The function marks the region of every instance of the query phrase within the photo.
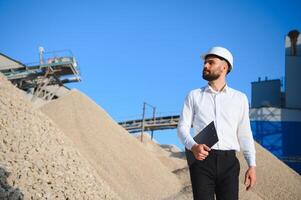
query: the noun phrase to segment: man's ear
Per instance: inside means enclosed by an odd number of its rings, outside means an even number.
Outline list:
[[[228,63],[225,61],[223,61],[223,67],[226,71],[230,70],[227,68],[229,68]]]
[[[224,61],[224,65],[223,66],[226,71],[227,71],[226,74],[228,74],[231,70],[230,66],[229,65],[226,61]]]

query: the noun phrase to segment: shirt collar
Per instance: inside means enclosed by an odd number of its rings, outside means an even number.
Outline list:
[[[205,88],[205,91],[213,93],[219,93],[223,92],[224,93],[228,93],[229,92],[229,88],[227,84],[226,84],[222,90],[218,92],[216,91],[208,84]]]

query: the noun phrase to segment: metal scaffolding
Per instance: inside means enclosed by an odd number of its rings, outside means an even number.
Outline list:
[[[39,48],[39,63],[33,63],[25,65],[3,54],[0,55],[4,63],[8,63],[8,65],[2,64],[0,67],[0,72],[6,76],[8,80],[12,82],[12,84],[21,89],[33,95],[32,101],[38,98],[45,100],[51,100],[54,96],[56,90],[49,90],[47,86],[63,86],[63,84],[81,81],[80,75],[80,71],[76,60],[71,51],[67,50],[48,52],[44,52],[44,48]]]

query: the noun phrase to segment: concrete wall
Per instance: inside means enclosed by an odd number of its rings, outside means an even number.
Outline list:
[[[286,75],[285,84],[285,95],[286,107],[289,108],[297,108],[301,109],[301,94],[300,96],[301,90],[301,56],[286,56],[285,61],[285,66],[286,64],[285,71],[285,77]]]

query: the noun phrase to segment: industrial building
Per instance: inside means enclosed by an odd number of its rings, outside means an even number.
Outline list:
[[[285,36],[285,77],[284,81],[279,79],[269,80],[266,77],[264,80],[258,79],[258,81],[252,83],[252,95],[250,115],[251,124],[255,139],[263,146],[300,174],[301,174],[301,147],[300,143],[301,139],[301,80],[300,76],[301,72],[301,35],[298,30],[292,30]]]

